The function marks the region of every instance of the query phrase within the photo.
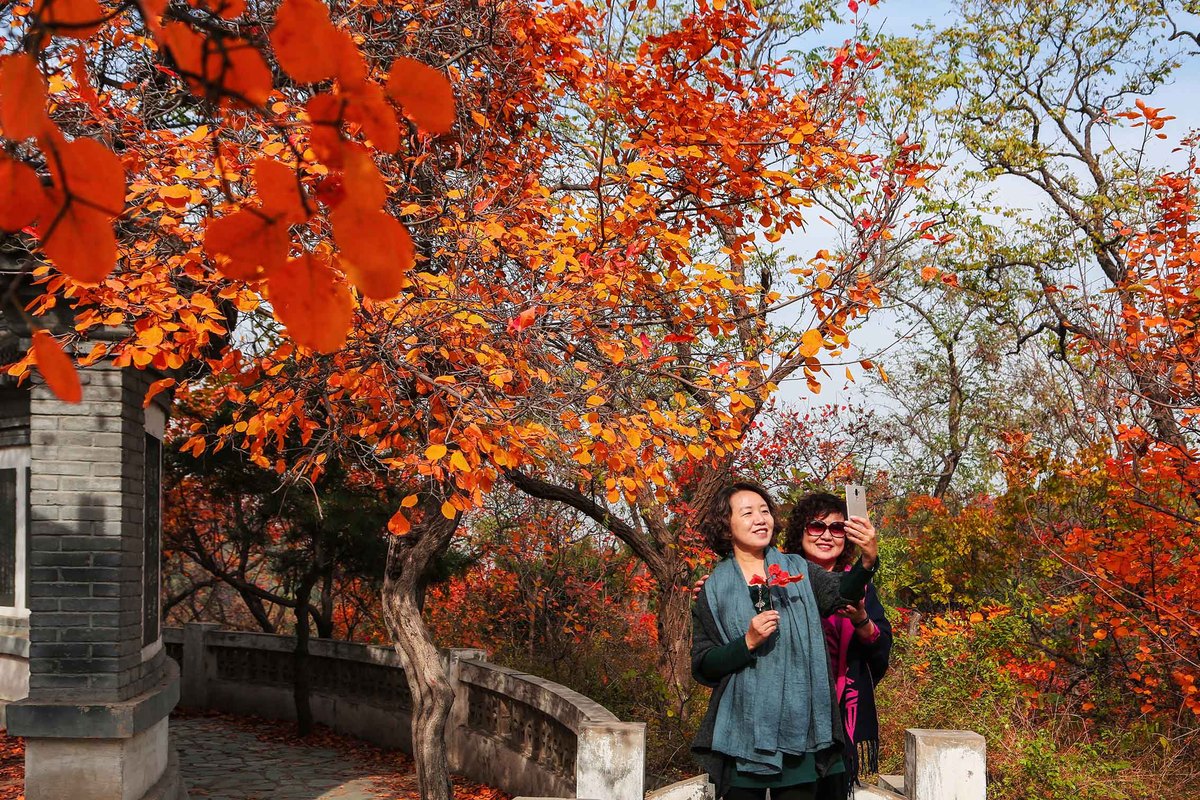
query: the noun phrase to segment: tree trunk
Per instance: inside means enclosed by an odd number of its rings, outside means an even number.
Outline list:
[[[665,681],[677,713],[682,720],[689,716],[689,700],[692,688],[691,665],[691,589],[677,587],[674,580],[658,580],[657,609],[656,621],[659,639],[657,671]]]
[[[273,634],[277,632],[276,627],[271,620],[260,598],[238,587],[235,587],[240,597],[255,620],[259,625],[263,632]]]
[[[315,624],[317,630],[316,634],[318,638],[327,639],[334,639],[334,625],[332,615],[319,614],[313,613],[311,607],[310,609],[312,620]],[[351,639],[348,635],[346,638]]]
[[[320,608],[320,614],[314,617],[318,631],[318,637],[332,639],[334,634],[333,629],[334,604],[333,597],[334,565],[333,558],[329,557],[323,567],[321,581]]]
[[[309,599],[316,580],[315,572],[310,571],[303,579],[298,588],[294,612],[295,616],[295,645],[293,653],[293,695],[296,713],[298,735],[303,738],[312,732],[314,723],[310,700],[311,682],[309,651],[310,628],[309,611]]]
[[[961,426],[964,404],[962,375],[959,368],[954,348],[957,338],[953,337],[944,343],[947,354],[947,368],[949,387],[949,394],[947,410],[947,443],[941,470],[932,497],[942,500],[948,491],[965,449],[961,437]]]
[[[460,519],[447,520],[440,512],[440,500],[430,497],[415,510],[422,515],[407,536],[390,538],[382,597],[384,619],[396,651],[401,658],[412,699],[412,746],[418,789],[422,800],[452,800],[453,795],[446,752],[445,728],[453,700],[453,691],[443,668],[439,653],[423,622],[420,610],[420,596],[423,576],[436,557],[445,551]]]

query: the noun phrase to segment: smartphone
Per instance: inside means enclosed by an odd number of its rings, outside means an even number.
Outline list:
[[[848,517],[855,517],[868,518],[866,500],[866,495],[865,486],[854,484],[847,484],[845,487],[845,492]]]

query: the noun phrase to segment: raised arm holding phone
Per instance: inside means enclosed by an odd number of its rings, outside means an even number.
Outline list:
[[[858,603],[825,618],[822,624],[836,687],[839,706],[847,737],[845,756],[848,777],[853,779],[878,770],[879,725],[874,690],[888,670],[893,631],[873,587],[867,585],[864,598]],[[866,512],[865,489],[861,486],[849,485],[844,498],[828,493],[812,493],[798,500],[791,513],[783,543],[784,550],[802,553],[811,563],[836,574],[849,570],[855,559],[855,550],[861,551],[863,563],[876,563],[878,555],[877,533]]]

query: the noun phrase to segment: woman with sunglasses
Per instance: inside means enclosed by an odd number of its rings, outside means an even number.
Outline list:
[[[860,776],[878,771],[879,730],[874,689],[887,672],[892,641],[892,630],[873,587],[868,585],[863,599],[852,607],[843,609],[825,618],[822,624],[835,681],[842,720],[847,735],[846,776],[852,784]],[[784,550],[800,554],[824,570],[840,573],[850,569],[861,542],[870,538],[874,552],[875,529],[866,518],[847,518],[845,498],[826,493],[813,493],[801,498],[793,508],[784,539]]]
[[[698,592],[693,609],[692,675],[714,691],[692,747],[723,800],[763,800],[770,789],[772,800],[844,800],[847,789],[844,755],[847,745],[826,650],[822,619],[843,607],[858,607],[878,559],[873,529],[857,526],[852,535],[863,556],[852,568],[839,574],[818,569],[800,555],[782,553],[774,547],[776,507],[766,490],[752,483],[735,483],[719,491],[701,515],[700,529],[712,550],[722,558]]]

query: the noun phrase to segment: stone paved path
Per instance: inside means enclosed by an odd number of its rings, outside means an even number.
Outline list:
[[[214,800],[419,800],[411,759],[402,753],[384,750],[320,729],[308,740],[297,740],[291,724],[225,716],[172,716],[170,724],[172,743],[179,755],[182,773],[191,798],[210,798]],[[511,795],[455,778],[456,797],[477,800],[507,800]]]
[[[405,772],[380,770],[385,765],[369,763],[374,759],[361,758],[344,749],[264,739],[242,725],[234,725],[226,718],[192,717],[170,720],[173,743],[179,755],[182,772],[191,797],[227,800],[377,800],[381,798],[417,798],[414,779]],[[401,782],[406,777],[411,778],[412,792],[398,793],[383,784]],[[398,766],[404,770],[412,764],[397,753]]]
[[[419,800],[411,760],[403,753],[381,749],[321,728],[303,742],[296,738],[292,724],[223,715],[172,715],[170,722],[172,745],[176,748],[190,797],[214,800]],[[6,735],[0,728],[0,800],[23,800],[24,741]],[[455,797],[472,800],[511,800],[511,795],[455,777]]]

